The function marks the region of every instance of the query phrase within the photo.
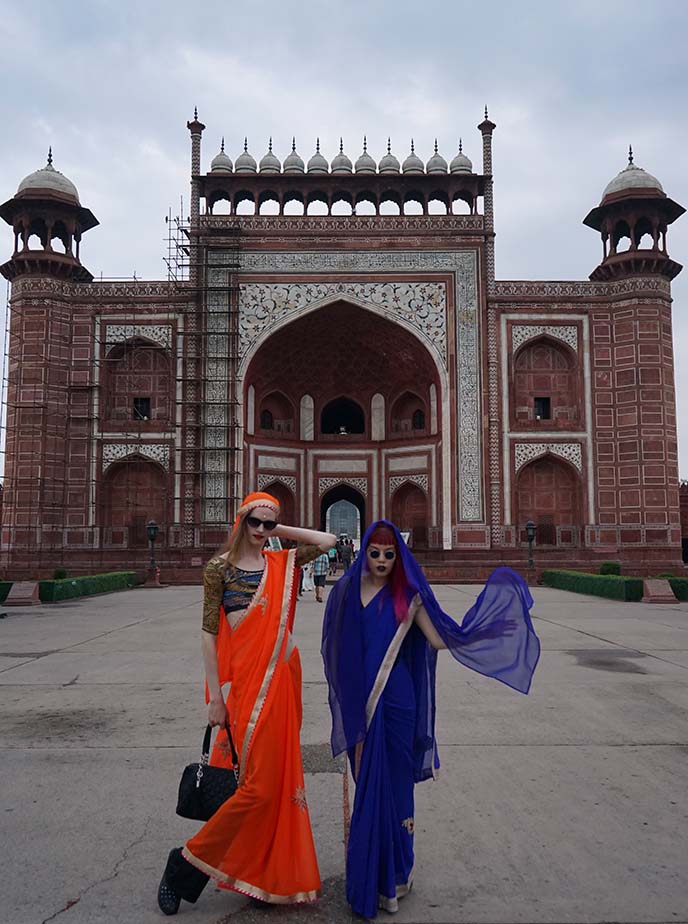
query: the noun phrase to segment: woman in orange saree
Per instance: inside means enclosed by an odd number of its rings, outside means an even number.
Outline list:
[[[299,567],[336,543],[335,535],[278,524],[279,504],[273,496],[256,491],[243,500],[226,551],[209,561],[204,574],[203,646],[210,724],[221,726],[210,763],[231,768],[232,762],[225,725],[229,719],[239,759],[238,790],[182,848],[171,851],[158,893],[158,904],[165,915],[177,913],[182,899],[195,902],[210,877],[220,886],[274,904],[314,901],[319,895],[320,879],[307,806],[300,748],[301,704],[301,668],[299,654],[292,640]],[[268,534],[305,543],[296,549],[272,551],[262,549]],[[222,684],[231,683],[226,705],[222,696]]]

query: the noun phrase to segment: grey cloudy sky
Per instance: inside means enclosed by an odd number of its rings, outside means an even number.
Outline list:
[[[340,134],[351,158],[360,154],[363,133],[376,160],[384,153],[388,134],[397,157],[406,155],[412,135],[419,155],[428,158],[436,135],[444,157],[454,156],[460,134],[477,170],[480,166],[480,136],[476,129],[486,102],[495,123],[494,158],[498,279],[585,279],[601,258],[598,234],[580,224],[608,181],[625,166],[628,143],[633,143],[636,163],[658,176],[669,196],[688,207],[686,92],[688,88],[688,5],[681,0],[536,2],[435,2],[431,0],[308,2],[217,2],[101,0],[16,3],[0,0],[0,77],[5,92],[0,147],[0,202],[12,195],[21,177],[44,164],[48,144],[54,146],[55,166],[76,183],[83,202],[102,223],[83,240],[82,260],[95,275],[164,278],[164,216],[189,189],[189,139],[185,125],[196,104],[205,125],[203,163],[206,169],[224,134],[228,153],[235,159],[247,134],[251,152],[259,159],[273,135],[275,153],[283,160],[294,133],[303,158],[313,153],[316,134],[328,159],[336,153]],[[674,283],[674,330],[676,351],[681,474],[688,478],[688,269]],[[669,230],[669,251],[678,262],[688,263],[688,214]],[[0,257],[9,256],[13,240],[9,228],[0,231]]]

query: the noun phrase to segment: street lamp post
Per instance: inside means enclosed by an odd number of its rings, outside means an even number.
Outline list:
[[[525,528],[527,543],[528,541],[528,569],[529,577],[531,577],[535,566],[533,556],[533,545],[536,535],[537,529],[535,523],[530,519],[526,524]]]
[[[146,586],[160,586],[160,570],[155,560],[155,544],[159,530],[157,523],[151,519],[146,526],[150,550],[150,560],[148,568],[148,576],[146,582]]]

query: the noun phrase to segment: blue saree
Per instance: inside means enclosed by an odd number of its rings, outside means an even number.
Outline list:
[[[439,765],[435,733],[435,680],[437,652],[410,618],[397,623],[391,593],[386,586],[364,607],[361,602],[360,587],[369,535],[381,523],[393,529],[408,582],[408,601],[418,594],[434,626],[453,657],[465,665],[527,694],[541,649],[528,612],[533,602],[525,582],[509,568],[497,568],[460,625],[442,611],[426,579],[393,523],[378,521],[366,531],[357,560],[331,591],[326,608],[322,646],[333,723],[331,741],[334,755],[347,751],[354,776],[356,746],[363,741],[347,853],[346,894],[352,910],[368,918],[375,917],[378,907],[395,912],[398,899],[410,889],[413,874],[414,784],[432,777]]]

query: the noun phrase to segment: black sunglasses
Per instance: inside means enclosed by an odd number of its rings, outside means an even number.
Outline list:
[[[375,559],[379,558],[382,553],[386,560],[393,560],[396,556],[396,551],[392,550],[387,550],[383,553],[376,549],[371,549],[368,554],[369,554],[371,558]]]
[[[266,531],[271,531],[275,529],[278,524],[276,520],[262,520],[256,517],[250,515],[246,517],[246,521],[250,527],[255,529],[263,525]]]

